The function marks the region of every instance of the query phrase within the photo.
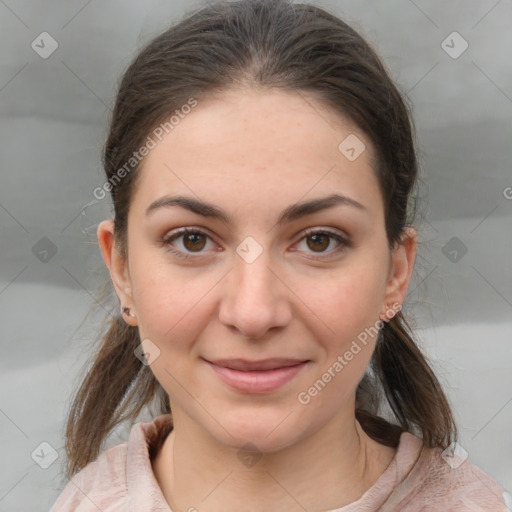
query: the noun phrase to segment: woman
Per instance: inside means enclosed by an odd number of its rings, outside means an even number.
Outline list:
[[[410,206],[418,171],[409,109],[374,51],[350,26],[319,8],[282,0],[219,2],[196,12],[154,39],[129,66],[120,85],[104,152],[105,185],[94,192],[98,198],[110,192],[116,216],[99,224],[98,240],[116,292],[122,317],[112,319],[96,358],[78,392],[69,415],[66,445],[70,480],[51,511],[91,510],[254,511],[349,511],[506,510],[503,488],[461,455],[454,418],[444,392],[414,340],[402,311],[418,247]],[[100,453],[101,445],[113,428],[127,420],[135,420],[143,407],[156,403],[160,410],[151,422],[134,424],[127,442]],[[387,402],[389,419],[382,413]]]

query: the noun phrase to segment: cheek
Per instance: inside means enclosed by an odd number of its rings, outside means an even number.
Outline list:
[[[199,344],[197,343],[214,313],[206,295],[205,285],[199,280],[176,278],[171,279],[168,274],[163,276],[157,269],[147,270],[137,293],[140,340],[148,339],[158,348],[158,356],[151,364],[151,371],[175,403],[186,404],[191,399],[187,389],[194,389],[196,398],[201,398],[202,389],[193,372],[190,371],[190,363],[198,356]],[[142,271],[139,277],[143,279]]]
[[[189,344],[203,329],[207,320],[208,314],[206,310],[208,306],[207,300],[200,301],[205,294],[204,286],[194,286],[194,282],[180,283],[175,280],[171,283],[164,280],[158,281],[148,279],[137,295],[139,326],[141,335],[153,339],[159,344],[163,344],[165,349],[172,347],[177,348]]]
[[[205,272],[203,276],[197,277],[197,269],[184,269],[163,260],[161,254],[149,258],[141,250],[139,254],[134,253],[131,275],[133,286],[133,294],[136,307],[141,339],[149,338],[164,352],[178,352],[182,349],[192,346],[194,341],[205,328],[211,316],[214,312],[208,293],[218,281],[218,277]]]
[[[333,279],[325,281],[322,298],[317,300],[313,309],[320,312],[321,321],[314,316],[309,328],[316,340],[323,345],[322,355],[319,356],[317,369],[305,388],[301,390],[303,399],[309,402],[307,407],[312,407],[319,420],[325,421],[336,411],[341,409],[349,398],[355,393],[358,384],[362,378],[373,354],[380,326],[378,322],[381,304],[379,292],[378,280],[367,272],[355,272],[347,276],[340,276],[337,281]]]
[[[304,282],[301,295],[306,297],[305,303],[310,307],[314,314],[312,316],[315,330],[318,334],[323,333],[322,338],[331,340],[331,344],[338,350],[343,350],[354,339],[367,328],[373,326],[379,318],[384,294],[381,275],[376,267],[360,266],[341,269],[321,280],[316,281],[313,289]]]

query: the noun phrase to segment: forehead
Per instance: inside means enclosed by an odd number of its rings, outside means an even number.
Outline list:
[[[181,118],[169,133],[165,133],[141,163],[132,201],[141,207],[146,206],[160,195],[175,192],[186,193],[226,205],[226,194],[231,196],[231,201],[263,206],[278,200],[287,204],[311,196],[317,197],[330,194],[336,189],[369,207],[382,205],[376,177],[373,168],[373,147],[363,132],[347,119],[330,111],[327,107],[304,92],[299,93],[277,90],[235,89],[197,101],[197,106]],[[346,158],[346,140],[359,144],[355,149],[362,152],[354,159]]]

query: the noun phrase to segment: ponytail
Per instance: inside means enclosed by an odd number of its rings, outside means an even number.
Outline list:
[[[439,382],[426,359],[414,341],[410,328],[400,310],[389,322],[383,324],[370,364],[372,374],[366,374],[360,383],[356,395],[356,417],[365,431],[376,440],[388,446],[397,446],[402,431],[419,432],[425,446],[446,448],[458,438],[457,427],[448,401]],[[381,399],[380,386],[399,425],[391,424],[377,416]]]
[[[68,415],[65,447],[67,458],[66,473],[69,478],[98,456],[103,442],[114,428],[126,420],[135,420],[144,406],[153,399],[155,392],[159,392],[161,412],[170,411],[168,398],[151,371],[133,353],[140,343],[138,328],[129,326],[119,317],[113,317],[108,325],[108,330],[102,341],[101,347],[95,356],[92,364],[75,396]]]

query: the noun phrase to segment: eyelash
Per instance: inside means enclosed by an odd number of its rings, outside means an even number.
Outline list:
[[[164,247],[179,258],[188,259],[199,257],[202,253],[188,254],[178,250],[171,245],[173,241],[185,235],[192,234],[198,234],[211,239],[209,235],[200,229],[190,228],[183,228],[169,235],[160,240],[160,245]],[[339,243],[339,246],[327,254],[338,253],[352,246],[351,242],[337,233],[329,230],[310,228],[304,232],[303,236],[299,241],[299,242],[308,237],[314,235],[327,235]],[[327,259],[323,256],[308,256],[309,259],[319,261]],[[320,254],[325,254],[327,253],[317,253]]]

